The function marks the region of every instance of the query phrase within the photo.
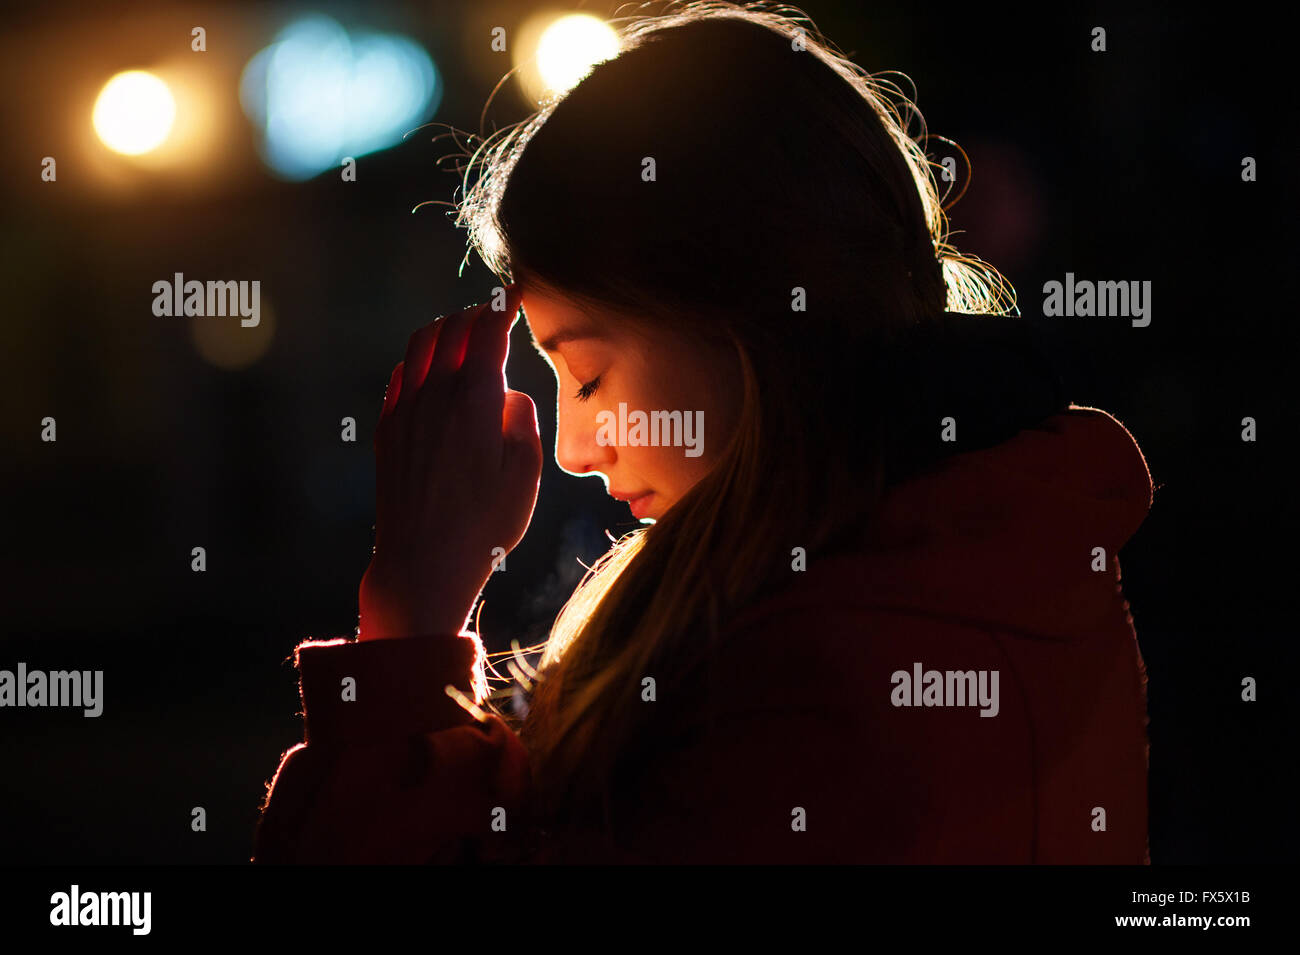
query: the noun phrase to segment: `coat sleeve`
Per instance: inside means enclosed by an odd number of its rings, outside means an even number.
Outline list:
[[[362,641],[347,639],[302,642],[295,650],[304,722],[304,740],[284,753],[264,800],[254,840],[254,863],[333,864],[398,864],[517,861],[527,839],[524,819],[529,785],[528,755],[519,739],[495,713],[478,718],[444,691],[450,683],[472,701],[474,675],[482,673],[483,648],[475,634]]]

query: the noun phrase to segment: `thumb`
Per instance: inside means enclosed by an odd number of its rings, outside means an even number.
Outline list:
[[[508,390],[505,395],[502,419],[503,445],[506,455],[519,454],[529,464],[540,470],[541,460],[541,441],[536,406],[531,397],[523,392]]]

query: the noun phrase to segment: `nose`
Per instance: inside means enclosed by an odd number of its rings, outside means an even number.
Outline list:
[[[568,473],[580,476],[597,471],[607,471],[617,458],[613,445],[599,443],[596,439],[599,428],[596,418],[597,411],[574,406],[570,403],[560,400],[557,404],[557,424],[555,458],[558,466]]]

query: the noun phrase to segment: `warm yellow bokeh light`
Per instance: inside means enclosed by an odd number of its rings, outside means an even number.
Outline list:
[[[619,43],[617,34],[611,26],[597,17],[586,14],[570,14],[558,18],[545,29],[537,46],[536,61],[537,69],[545,89],[556,94],[564,93],[586,76],[597,63],[612,58],[618,53]]]
[[[237,371],[250,367],[265,356],[274,340],[276,327],[275,311],[269,301],[262,299],[259,303],[257,326],[243,327],[240,316],[210,316],[188,318],[192,343],[200,356],[211,365],[227,371]]]
[[[167,84],[153,74],[138,69],[117,74],[105,85],[96,102],[93,113],[93,123],[96,133],[108,148],[127,155],[139,155],[153,150],[165,141],[172,128],[176,112],[175,102]]]

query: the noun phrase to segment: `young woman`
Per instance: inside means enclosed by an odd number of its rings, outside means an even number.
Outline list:
[[[811,26],[758,8],[708,2],[625,25],[620,55],[475,156],[479,175],[458,210],[479,255],[510,284],[484,305],[445,317],[414,333],[389,385],[375,439],[378,493],[375,554],[361,586],[358,637],[298,645],[306,739],[285,754],[265,802],[253,858],[262,862],[594,861],[689,862],[1143,863],[1147,858],[1145,676],[1115,557],[1151,506],[1151,477],[1133,437],[1106,412],[1070,405],[995,270],[951,248],[930,164],[878,80],[837,55]],[[490,703],[485,651],[466,621],[494,563],[524,536],[536,501],[542,454],[532,399],[504,386],[508,334],[521,304],[534,341],[559,381],[556,462],[572,475],[597,475],[648,524],[621,539],[584,580],[555,623],[538,668],[510,665],[528,696],[525,712],[510,713]]]

